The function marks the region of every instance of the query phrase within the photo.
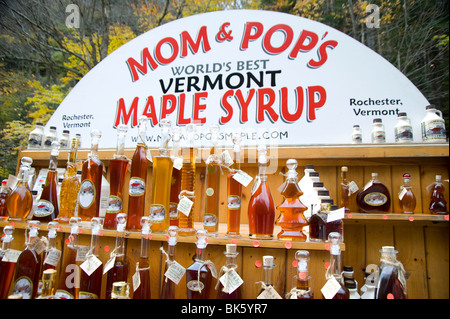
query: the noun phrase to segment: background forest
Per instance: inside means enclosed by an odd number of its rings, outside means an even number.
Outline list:
[[[153,28],[173,20],[200,13],[218,10],[249,9],[258,9],[284,12],[322,22],[351,36],[385,57],[411,80],[431,103],[436,104],[444,113],[448,132],[449,88],[449,5],[448,0],[422,1],[416,0],[383,0],[379,1],[341,0],[236,0],[87,0],[0,0],[0,179],[15,173],[18,150],[26,145],[28,134],[34,127],[36,121],[46,123],[66,95],[87,72],[114,50],[135,37]],[[366,28],[366,7],[374,3],[379,9],[380,19],[378,28]],[[71,18],[74,3],[79,10],[80,21]]]

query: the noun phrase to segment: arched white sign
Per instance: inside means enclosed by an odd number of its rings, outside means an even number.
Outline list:
[[[262,140],[271,145],[342,144],[351,143],[352,125],[359,124],[363,131],[363,142],[369,144],[373,118],[382,118],[386,131],[386,142],[394,142],[394,129],[398,112],[407,112],[413,126],[414,140],[420,141],[420,124],[427,101],[421,93],[406,77],[384,58],[352,38],[324,24],[296,16],[274,12],[247,10],[231,10],[214,12],[192,16],[168,23],[144,33],[116,50],[85,75],[67,96],[52,116],[46,127],[57,126],[59,132],[68,128],[72,134],[81,133],[84,147],[89,147],[89,132],[95,128],[103,131],[100,148],[111,148],[116,146],[116,126],[123,122],[130,127],[125,147],[135,147],[137,139],[137,120],[143,114],[149,117],[151,126],[148,136],[148,145],[158,147],[159,119],[168,118],[174,124],[182,126],[194,122],[199,123],[205,135],[210,124],[221,124],[222,145],[231,145],[231,133],[242,130],[245,145],[256,145]]]

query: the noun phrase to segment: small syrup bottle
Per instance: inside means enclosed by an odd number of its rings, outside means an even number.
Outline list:
[[[400,191],[398,195],[400,207],[402,211],[402,213],[409,214],[413,214],[416,206],[416,199],[411,187],[410,182],[410,174],[406,173],[403,176],[404,184],[400,187]]]
[[[386,142],[386,138],[384,126],[382,123],[382,119],[378,118],[374,118],[372,126],[373,126],[371,134],[371,137],[372,143],[384,143]]]
[[[40,221],[29,221],[25,233],[25,241],[26,247],[20,255],[17,261],[15,269],[15,273],[12,291],[12,294],[21,294],[23,299],[35,299],[37,296],[38,289],[41,270],[41,252],[35,250],[34,241],[38,236],[38,230],[40,226]],[[43,245],[35,245],[38,246],[43,249]],[[27,229],[28,231],[28,239],[27,236]]]
[[[297,167],[297,161],[294,159],[288,159],[286,165],[288,171],[284,187],[281,191],[281,195],[283,195],[284,199],[283,203],[277,207],[280,212],[280,214],[276,222],[277,225],[281,226],[282,230],[278,233],[277,238],[282,240],[305,241],[307,236],[303,233],[303,227],[308,225],[303,213],[307,208],[299,199],[303,193],[299,187],[296,169]]]
[[[43,148],[50,149],[52,144],[52,142],[57,141],[57,128],[54,126],[50,126],[49,130],[44,136],[43,144]]]
[[[23,157],[21,160],[21,164],[17,178],[18,180],[14,188],[8,197],[6,203],[10,221],[22,221],[26,220],[32,208],[33,204],[33,198],[28,183],[28,173],[34,160],[28,157]]]
[[[51,148],[50,159],[48,171],[44,186],[42,191],[41,196],[38,202],[32,220],[38,220],[42,222],[47,222],[51,221],[57,217],[59,213],[59,208],[57,194],[57,158],[59,154],[59,142],[53,141]]]
[[[9,215],[8,212],[6,203],[8,197],[11,192],[8,186],[7,185],[7,179],[4,179],[2,182],[0,192],[0,220],[4,220],[3,219],[7,220]]]
[[[413,142],[413,131],[410,120],[407,116],[407,112],[399,112],[398,115],[397,119],[397,123],[394,128],[395,140],[395,142],[400,143],[406,143]]]
[[[389,298],[398,299],[407,299],[407,294],[405,274],[404,268],[401,262],[397,260],[397,252],[393,246],[383,246],[379,253],[381,253],[379,278],[375,292],[375,299],[385,299]]]
[[[175,261],[177,238],[178,226],[170,226],[168,231],[169,235],[168,239],[168,243],[167,260],[166,258],[164,273],[166,273],[169,268]],[[164,276],[164,281],[163,279],[160,299],[174,299],[175,297],[176,283]]]
[[[335,232],[329,233],[328,241],[331,243],[330,248],[330,265],[327,270],[325,277],[327,281],[335,279],[337,283],[341,286],[334,295],[331,299],[349,299],[350,295],[348,289],[344,286],[342,282],[341,261],[341,249],[339,245],[341,242],[341,235]],[[325,299],[325,296],[322,297]]]
[[[11,244],[14,239],[13,234],[14,230],[14,226],[8,225],[3,228],[3,235],[1,239],[2,241],[2,247],[0,251],[0,299],[6,299],[8,296],[9,289],[12,281],[16,264],[16,261],[8,260],[3,260],[5,255],[10,248],[11,250]]]
[[[236,259],[239,253],[237,251],[237,244],[226,244],[226,250],[224,253],[226,257],[225,266],[222,267],[220,271],[219,278],[226,272],[228,277],[231,271],[237,271],[237,266]],[[218,288],[217,299],[241,299],[241,285],[232,291],[228,292],[229,288],[225,286],[218,280]]]
[[[297,262],[297,273],[294,277],[294,286],[286,297],[290,299],[314,299],[314,296],[311,276],[309,274],[309,269],[310,255],[308,251],[304,250],[298,250],[295,254],[295,258]]]
[[[326,227],[327,223],[327,218],[328,214],[331,210],[331,206],[333,203],[333,199],[321,199],[320,210],[313,214],[309,220],[309,230],[310,228],[309,237],[309,241],[316,241],[323,242],[327,240],[327,231]]]
[[[240,154],[241,148],[240,144],[242,140],[240,133],[234,133],[233,138],[233,159],[236,164],[236,169],[232,169],[227,178],[227,230],[226,237],[233,237],[237,238],[241,237],[240,232],[240,218],[241,214],[242,194],[242,184],[235,180],[233,177],[236,173],[236,170],[240,170]]]
[[[42,148],[43,144],[44,134],[44,127],[42,122],[37,122],[36,125],[35,129],[30,132],[28,140],[28,148],[31,149],[38,149]]]
[[[134,290],[133,299],[151,299],[150,278],[149,250],[150,246],[151,232],[151,222],[150,217],[146,216],[141,218],[141,245],[139,261],[136,264],[136,272],[138,273],[140,285]]]
[[[278,293],[273,286],[273,268],[275,267],[274,262],[274,257],[268,255],[263,257],[263,262],[262,266],[263,270],[262,281],[256,283],[261,283],[262,287],[260,291],[257,296],[257,299],[283,299]]]
[[[349,213],[350,212],[349,205],[349,199],[350,195],[349,184],[347,177],[348,168],[347,166],[343,166],[342,168],[341,166],[341,178],[339,186],[339,207],[344,207],[345,209],[345,213]]]
[[[205,230],[197,230],[196,234],[197,240],[196,244],[197,248],[196,251],[196,255],[194,263],[186,269],[186,277],[187,295],[187,299],[209,299],[212,285],[212,272],[208,266],[215,266],[211,262],[205,261],[204,252],[207,245],[207,239]]]
[[[352,144],[361,144],[362,142],[362,133],[361,129],[359,125],[353,125],[352,138]]]
[[[57,271],[54,269],[48,269],[43,271],[42,280],[42,292],[40,296],[36,298],[39,299],[61,299],[55,295],[55,291],[57,275]]]
[[[61,228],[58,223],[59,222],[53,221],[47,224],[48,233],[47,237],[48,241],[48,244],[44,251],[42,271],[49,269],[57,269],[61,255],[62,255],[61,250],[57,246],[57,230]]]
[[[113,267],[107,272],[107,279],[106,288],[105,299],[111,299],[112,283],[119,281],[127,281],[128,274],[129,270],[129,263],[126,257],[125,246],[125,231],[127,216],[125,213],[120,213],[116,215],[117,222],[116,241],[115,248],[110,255],[110,259],[115,258]]]
[[[366,213],[379,212],[388,212],[390,207],[390,203],[391,201],[388,188],[384,184],[378,180],[378,173],[372,173],[372,179],[367,183],[362,191],[358,193],[356,197],[356,201],[358,206],[361,211]]]
[[[442,183],[442,179],[441,175],[436,175],[436,181],[432,184],[431,189],[431,195],[429,207],[429,210],[431,214],[440,215],[447,215],[449,214],[447,208],[447,203],[444,197],[444,193],[445,189]]]

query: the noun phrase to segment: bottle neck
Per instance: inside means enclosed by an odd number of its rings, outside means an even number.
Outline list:
[[[90,250],[93,255],[97,256],[100,254],[98,253],[99,247],[99,236],[94,234],[91,237],[91,239]]]
[[[273,284],[273,266],[263,266],[263,273],[262,280],[267,286]]]
[[[410,187],[410,179],[408,178],[404,178],[404,182],[403,187]]]
[[[202,248],[197,248],[196,251],[196,259],[200,261],[204,261],[204,250],[206,249]]]
[[[225,263],[226,267],[229,268],[237,268],[236,257],[237,259],[237,254],[235,253],[231,254],[227,253],[225,253],[226,258]]]
[[[261,181],[261,182],[265,182],[267,179],[266,171],[267,167],[266,164],[259,163],[258,166],[258,175]]]
[[[13,239],[11,235],[11,238],[5,238],[7,237],[6,235],[3,239],[2,244],[2,251],[5,251],[11,248],[11,243]]]
[[[124,256],[125,252],[124,246],[125,240],[124,236],[125,234],[123,230],[117,230],[116,242],[115,251],[116,256]]]
[[[140,257],[146,259],[148,258],[148,251],[150,246],[150,242],[149,235],[145,234],[143,234],[141,238],[141,246]]]
[[[18,181],[23,182],[27,182],[28,180],[28,176],[29,168],[27,167],[22,166],[20,169],[18,176]]]
[[[76,164],[77,158],[77,153],[78,149],[74,147],[70,149],[68,156],[68,163],[71,163]]]
[[[91,150],[90,157],[93,158],[98,158],[98,138],[93,138],[91,145]]]
[[[340,247],[337,245],[332,245],[330,249],[330,267],[328,273],[329,277],[333,276],[337,279],[341,279],[341,258]]]

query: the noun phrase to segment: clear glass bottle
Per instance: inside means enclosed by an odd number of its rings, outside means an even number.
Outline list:
[[[70,131],[68,130],[63,130],[62,135],[59,140],[59,142],[61,149],[67,149],[69,148],[70,136]]]
[[[14,230],[14,226],[10,225],[6,225],[3,229],[3,235],[1,239],[2,241],[2,246],[0,252],[0,299],[6,299],[8,296],[9,289],[12,281],[16,264],[16,261],[8,260],[3,260],[5,255],[9,249],[11,249],[12,245],[12,241],[14,240],[13,234]]]
[[[44,136],[43,144],[43,148],[50,149],[51,149],[52,143],[53,142],[58,140],[57,135],[57,128],[54,126],[50,126],[49,130]]]
[[[379,212],[388,212],[390,208],[391,201],[389,191],[387,187],[383,183],[378,180],[378,173],[372,173],[372,179],[365,186],[363,190],[358,193],[356,197],[356,201],[358,206],[361,211],[366,213]]]
[[[129,263],[126,256],[125,245],[125,231],[127,216],[125,213],[120,213],[116,215],[117,223],[116,240],[115,249],[110,253],[110,258],[115,258],[114,264],[111,269],[107,273],[107,277],[105,297],[107,299],[111,299],[112,285],[114,282],[123,281],[127,281],[129,269]]]
[[[426,188],[431,188],[431,195],[429,207],[429,210],[431,214],[440,215],[448,215],[447,203],[444,196],[445,192],[445,188],[442,183],[442,179],[441,175],[436,175],[436,179],[435,182],[430,186]]]
[[[145,116],[141,116],[139,122],[139,137],[142,141],[137,144],[135,152],[132,159],[129,186],[128,218],[127,225],[127,230],[140,230],[141,226],[140,221],[144,215],[146,187],[147,171],[148,162],[147,157],[147,153],[148,149],[146,143],[145,145],[148,118]]]
[[[395,142],[400,143],[406,143],[413,142],[413,131],[410,119],[407,117],[407,113],[405,112],[399,112],[398,115],[397,119],[397,123],[394,128]]]
[[[224,274],[233,271],[237,272],[237,264],[236,259],[239,253],[237,251],[237,244],[226,244],[226,250],[224,253],[226,257],[225,266],[222,267],[220,271],[219,277]],[[241,289],[242,285],[241,285],[232,291],[228,293],[228,287],[223,286],[219,280],[218,285],[217,299],[241,299]]]
[[[382,119],[378,118],[376,118],[373,120],[371,136],[372,143],[376,143],[376,144],[380,143],[384,143],[386,142],[386,138],[384,126],[382,123]]]
[[[47,269],[43,271],[42,278],[42,291],[41,295],[36,299],[59,299],[59,297],[55,296],[55,291],[57,275],[57,271],[54,269]]]
[[[103,164],[98,157],[98,147],[101,136],[101,131],[97,130],[91,130],[91,151],[87,159],[83,162],[82,169],[81,184],[79,194],[78,216],[84,221],[92,219],[94,217],[99,217],[100,207],[100,200],[103,168]]]
[[[220,129],[218,125],[216,124],[209,126],[211,136],[211,142],[212,146],[210,150],[210,154],[204,163],[206,164],[205,171],[205,185],[206,190],[205,203],[205,208],[203,220],[203,226],[206,231],[207,229],[207,235],[213,237],[218,237],[219,217],[219,206],[220,184],[221,169],[220,164],[220,159],[217,153],[218,137]]]
[[[168,243],[167,260],[166,258],[164,273],[166,273],[168,269],[175,260],[177,238],[178,226],[170,226],[168,232],[169,234],[168,239]],[[165,277],[162,283],[162,287],[161,292],[160,299],[174,299],[175,295],[176,283],[166,277]]]
[[[447,141],[446,136],[445,122],[441,111],[436,109],[436,105],[427,105],[426,108],[426,114],[421,123],[422,140],[425,142],[429,142],[444,143]]]
[[[27,228],[25,231],[25,241],[26,247],[20,255],[17,261],[15,269],[14,281],[12,287],[12,294],[21,294],[23,299],[35,299],[37,296],[38,289],[41,270],[41,254],[36,251],[32,245],[38,236],[38,232],[40,225],[40,221],[28,221]],[[28,232],[28,238],[27,235],[27,230]]]
[[[117,128],[117,143],[116,152],[113,159],[110,160],[109,169],[110,167],[110,191],[108,199],[108,207],[105,214],[104,225],[104,229],[116,229],[117,225],[116,220],[117,214],[122,213],[123,209],[123,190],[126,176],[129,164],[129,161],[124,153],[125,145],[125,140],[128,129],[126,125],[121,124]]]
[[[402,213],[409,214],[413,214],[416,206],[416,199],[414,193],[412,192],[412,188],[410,184],[410,174],[406,173],[403,176],[404,184],[400,187],[400,191],[398,195],[400,207],[402,211]]]
[[[150,273],[149,254],[151,230],[151,219],[147,216],[141,217],[141,242],[140,255],[139,260],[136,265],[136,270],[139,274],[139,280],[140,284],[134,291],[133,295],[133,299],[151,299],[150,278]]]
[[[197,150],[194,146],[194,138],[196,131],[196,127],[193,123],[186,126],[186,131],[187,139],[186,146],[182,148],[183,164],[182,169],[181,186],[180,197],[184,196],[193,201],[195,196],[195,178],[196,164]],[[188,215],[181,212],[179,214],[179,229],[178,234],[181,236],[190,236],[194,235],[196,231],[194,227],[194,210],[195,202],[191,207],[191,209]]]
[[[212,273],[209,266],[214,264],[205,262],[204,254],[207,244],[206,230],[197,230],[196,234],[197,238],[196,247],[196,254],[194,263],[189,266],[186,270],[186,279],[187,295],[187,299],[209,299],[212,286]]]
[[[181,188],[182,161],[182,159],[180,152],[180,128],[176,126],[172,130],[172,136],[173,146],[172,157],[174,164],[172,171],[171,185],[170,192],[169,214],[170,220],[170,226],[179,226],[179,213],[177,209],[179,200],[179,196]],[[178,162],[180,157],[181,159],[181,163]]]
[[[298,250],[295,255],[295,259],[297,260],[297,273],[294,277],[294,286],[285,298],[296,299],[314,299],[314,295],[311,276],[309,274],[309,269],[310,255],[308,251],[304,250]]]
[[[375,299],[386,299],[390,298],[397,299],[407,299],[407,293],[406,284],[405,271],[401,262],[397,260],[397,252],[393,246],[383,246],[379,253],[381,253],[379,278],[375,292]]]
[[[79,289],[77,293],[77,299],[99,299],[101,291],[102,283],[103,267],[103,263],[100,261],[97,268],[89,275],[82,269],[80,272],[80,282]],[[98,217],[93,217],[91,220],[91,241],[89,250],[86,255],[86,259],[92,258],[92,260],[97,260],[99,255],[99,238],[101,235],[102,228],[103,223],[103,219]]]
[[[32,218],[34,220],[38,220],[42,222],[48,222],[58,217],[59,213],[59,209],[57,191],[57,167],[59,151],[59,142],[56,141],[52,142],[52,146],[47,176],[45,182],[40,198],[38,202]]]
[[[334,219],[330,216],[334,213],[333,212],[339,210],[338,205],[334,205],[332,202],[330,211],[328,213],[327,218],[327,222],[325,226],[326,230],[326,237],[328,238],[329,234],[332,232],[336,232],[340,234],[341,236],[341,241],[344,241],[344,226],[343,219]],[[344,215],[341,216],[344,217]]]
[[[42,261],[43,259],[42,271],[45,271],[47,269],[57,269],[59,262],[62,253],[60,249],[58,249],[57,236],[57,232],[60,227],[57,221],[52,221],[47,224],[48,235],[47,236],[48,244],[44,251]]]
[[[326,227],[327,223],[327,218],[328,214],[331,210],[331,206],[333,203],[333,199],[322,199],[321,201],[320,210],[314,213],[309,220],[309,241],[326,241],[328,237],[327,236],[327,231]]]
[[[282,240],[305,241],[307,237],[303,231],[303,227],[307,226],[308,224],[307,220],[305,219],[304,212],[307,208],[299,199],[303,192],[299,187],[296,169],[298,164],[296,159],[288,159],[286,163],[288,170],[285,184],[281,192],[281,194],[284,198],[283,202],[276,208],[281,212],[275,223],[280,226],[282,230],[277,234],[277,238]]]
[[[153,159],[152,181],[153,185],[158,186],[152,188],[152,195],[150,211],[150,217],[152,224],[152,232],[157,233],[166,233],[170,224],[169,209],[172,173],[173,167],[173,162],[169,154],[169,146],[171,126],[171,122],[165,118],[160,121],[161,133],[161,143],[158,156],[154,156]]]
[[[361,129],[359,125],[353,125],[352,138],[352,144],[361,144],[362,142],[362,133]]]
[[[76,138],[71,138],[70,149],[68,153],[68,160],[67,162],[63,180],[61,184],[60,197],[60,206],[59,211],[58,222],[62,224],[67,224],[74,215],[77,208],[77,204],[78,192],[79,192],[81,183],[79,178],[77,176],[77,156],[79,144],[79,140]]]
[[[29,135],[28,142],[28,148],[31,149],[38,149],[42,148],[43,144],[44,134],[44,127],[42,122],[37,122],[36,125],[35,129],[32,130]]]
[[[9,216],[6,203],[7,201],[7,199],[11,192],[10,188],[7,185],[7,179],[4,179],[1,184],[0,195],[0,220],[7,220]]]
[[[327,270],[325,277],[327,281],[334,277],[339,285],[341,286],[336,293],[331,299],[349,299],[350,295],[348,289],[344,286],[342,282],[341,261],[341,250],[340,246],[341,240],[341,235],[335,232],[329,233],[328,241],[331,243],[330,248],[330,265]]]
[[[236,173],[237,170],[240,170],[240,156],[241,146],[240,144],[242,140],[240,133],[233,133],[233,158],[235,165],[235,169],[231,170],[227,177],[227,230],[226,237],[234,237],[238,238],[241,237],[240,232],[240,218],[241,214],[242,192],[242,184],[235,180],[233,177]]]
[[[258,175],[255,179],[255,183],[252,190],[252,195],[250,199],[248,208],[249,230],[249,236],[253,239],[273,239],[273,234],[275,219],[275,208],[273,200],[267,181],[266,171],[267,161],[267,147],[261,144],[258,148],[258,166],[259,170]]]
[[[33,160],[29,157],[22,157],[21,164],[17,178],[18,180],[14,188],[11,193],[8,197],[6,203],[10,221],[21,221],[26,220],[32,208],[33,204],[33,198],[28,183],[28,173],[31,167]]]
[[[257,299],[281,299],[278,293],[273,286],[273,268],[275,267],[274,262],[274,257],[268,255],[263,257],[263,262],[262,266],[263,270],[262,277],[262,281],[256,283],[261,283],[262,288],[261,289],[257,296]]]
[[[345,213],[349,213],[350,211],[349,206],[350,190],[349,183],[347,179],[348,166],[342,166],[341,169],[341,178],[339,186],[339,192],[338,190],[339,196],[339,207],[344,207],[345,209]]]

